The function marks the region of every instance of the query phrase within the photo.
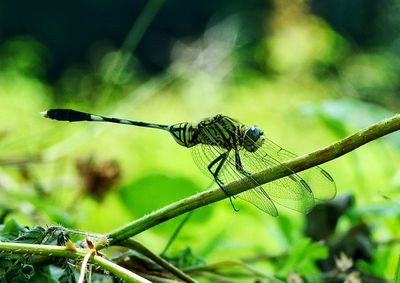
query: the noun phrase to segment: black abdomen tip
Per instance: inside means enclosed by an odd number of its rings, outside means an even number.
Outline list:
[[[41,114],[45,117],[56,120],[63,121],[71,121],[69,122],[79,121],[90,120],[90,114],[70,109],[51,109]]]

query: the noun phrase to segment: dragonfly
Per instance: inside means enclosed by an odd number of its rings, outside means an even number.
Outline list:
[[[277,204],[299,212],[306,213],[314,207],[316,201],[322,201],[332,199],[336,194],[336,186],[334,180],[330,174],[319,166],[275,180],[261,185],[251,175],[274,166],[280,165],[283,161],[297,157],[294,153],[286,150],[267,138],[262,130],[255,125],[249,126],[227,116],[220,114],[204,119],[197,123],[186,122],[168,125],[101,116],[69,109],[51,109],[41,113],[44,117],[56,120],[73,122],[82,121],[108,122],[163,130],[168,131],[179,145],[192,149],[193,158],[198,167],[206,174],[211,177],[229,198],[233,207],[237,211],[230,197],[237,198],[228,193],[224,187],[227,183],[241,179],[253,188],[238,194],[239,198],[252,204],[259,209],[273,216],[278,216]]]

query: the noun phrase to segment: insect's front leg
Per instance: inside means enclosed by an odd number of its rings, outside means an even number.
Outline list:
[[[244,168],[241,161],[240,155],[238,151],[235,151],[235,166],[238,171],[239,172],[245,176],[247,176],[247,177],[251,175],[251,173],[247,172]]]
[[[241,161],[240,155],[238,151],[235,151],[235,166],[236,170],[240,173],[245,177],[249,177],[251,178],[246,178],[246,181],[250,182],[252,185],[256,185],[259,186],[259,184],[252,178],[251,177],[251,173],[245,170]]]
[[[218,176],[219,173],[222,167],[225,163],[229,155],[229,151],[227,151],[219,156],[208,165],[208,171],[212,174],[214,179],[219,186],[224,192],[227,196],[229,196],[223,187],[224,183],[222,181]],[[218,163],[217,168],[213,172],[212,167]]]
[[[209,164],[207,168],[208,168],[209,172],[213,175],[214,179],[218,185],[225,194],[227,197],[228,195],[231,205],[236,212],[239,211],[234,205],[231,198],[232,197],[236,198],[234,197],[236,196],[231,196],[224,188],[223,186],[224,184],[220,178],[218,177],[219,173],[226,161],[229,155],[229,152],[231,151],[227,151],[219,156]],[[214,172],[213,170],[212,172],[212,167],[218,163],[217,167]]]

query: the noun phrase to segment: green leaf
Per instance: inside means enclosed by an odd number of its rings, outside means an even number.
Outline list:
[[[173,256],[164,257],[169,261],[169,262],[176,266],[180,268],[191,267],[195,266],[204,265],[205,264],[205,260],[197,255],[195,255],[190,247],[186,247],[178,252]]]
[[[9,219],[4,225],[0,225],[0,241],[4,241],[5,242],[13,240],[17,238],[20,234],[22,232],[27,230],[27,228],[20,224],[15,220],[13,219]]]
[[[60,276],[59,281],[61,283],[74,283],[76,282],[75,273],[75,269],[73,264],[70,260],[66,260],[64,266],[64,271],[62,275]]]
[[[26,279],[31,279],[35,274],[35,270],[33,266],[29,264],[23,264],[21,267],[21,272]]]
[[[284,266],[280,269],[280,273],[285,276],[289,272],[297,272],[301,274],[309,274],[319,272],[315,265],[315,261],[319,259],[323,259],[328,257],[329,252],[327,247],[320,242],[312,242],[309,238],[305,238],[296,243],[293,247],[286,261]]]
[[[325,123],[327,127],[339,137],[344,137],[350,132],[352,128],[358,128],[365,127],[375,122],[391,116],[394,114],[386,109],[375,104],[365,102],[360,100],[348,98],[344,98],[336,100],[328,100],[320,104],[309,104],[304,108],[304,112],[310,115],[318,117]],[[398,134],[394,134],[384,138],[400,148],[400,140]]]
[[[387,278],[396,278],[396,272],[399,273],[399,256],[398,249],[391,245],[380,245],[374,251],[372,260],[367,261],[363,260],[359,260],[356,262],[357,268],[363,272],[373,274],[376,276]]]
[[[19,236],[15,239],[16,242],[25,243],[32,243],[34,244],[41,243],[45,235],[46,230],[43,228],[39,226],[36,226],[30,229],[26,229],[25,231],[21,232]]]
[[[180,177],[175,178],[159,174],[154,174],[145,176],[123,187],[119,192],[119,196],[122,202],[129,211],[135,216],[149,213],[166,205],[194,194],[200,191],[200,188],[188,179]],[[210,215],[210,209],[201,209],[195,213],[191,219],[195,221],[205,221]]]
[[[32,279],[31,282],[42,282],[53,283],[60,282],[55,278],[57,278],[56,274],[59,274],[53,270],[58,269],[60,269],[55,267],[50,265],[51,266],[44,266],[36,269],[36,271],[35,275]]]
[[[140,216],[149,213],[176,201],[187,197],[200,191],[200,188],[188,179],[180,177],[172,177],[160,174],[151,174],[143,177],[123,187],[119,191],[119,196],[121,201],[133,216]],[[190,223],[195,222],[205,222],[211,215],[212,211],[210,205],[196,210],[192,215],[189,220]],[[158,229],[162,229],[166,232],[171,234],[173,230],[177,227],[184,216],[180,216],[158,226]]]

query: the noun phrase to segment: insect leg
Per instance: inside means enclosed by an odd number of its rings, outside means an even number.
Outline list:
[[[247,176],[247,177],[251,175],[251,174],[244,169],[242,163],[241,164],[241,159],[238,151],[235,151],[235,166],[238,171],[245,176]]]
[[[228,195],[231,205],[236,212],[240,210],[236,209],[232,201],[232,196],[228,194],[226,190],[223,187],[224,184],[223,183],[218,176],[219,173],[221,169],[225,163],[229,155],[229,151],[227,151],[219,156],[208,165],[208,167],[207,167],[209,171],[213,176],[216,182],[221,189],[225,194],[227,197]],[[219,164],[213,173],[212,168],[217,162]]]
[[[246,177],[250,177],[251,175],[251,173],[247,172],[244,168],[241,161],[240,155],[238,151],[235,151],[235,166],[238,172],[242,174]],[[253,180],[253,183],[259,185],[252,179],[250,180]]]
[[[228,156],[229,152],[229,151],[224,153],[219,156],[208,165],[208,171],[212,174],[214,178],[217,183],[226,194],[228,195],[224,189],[222,188],[223,184],[223,183],[218,176],[218,175]],[[219,163],[217,167],[213,173],[212,168],[218,161]]]

